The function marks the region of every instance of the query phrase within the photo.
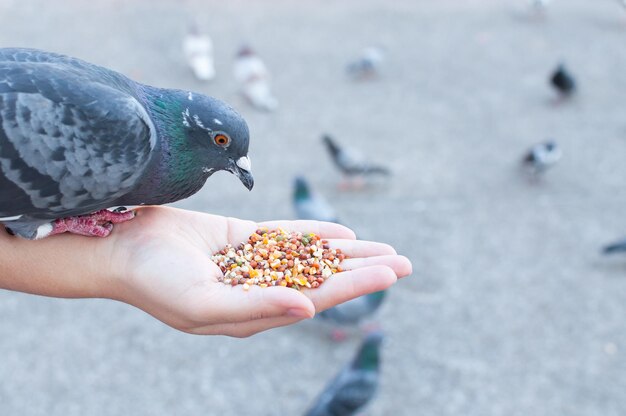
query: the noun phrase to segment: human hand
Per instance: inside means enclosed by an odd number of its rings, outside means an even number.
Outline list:
[[[107,251],[101,252],[108,259],[109,289],[105,295],[137,307],[176,329],[195,334],[220,334],[243,337],[272,328],[291,324],[313,316],[317,312],[362,295],[387,288],[398,279],[411,273],[411,263],[404,257],[396,255],[394,249],[386,244],[356,240],[353,232],[341,225],[311,221],[288,221],[260,223],[165,207],[144,207],[138,209],[136,219],[118,225],[106,240]],[[299,291],[283,287],[262,288],[253,286],[246,292],[240,286],[232,287],[217,280],[223,273],[209,257],[227,244],[237,245],[261,226],[273,228],[279,225],[287,230],[317,233],[328,240],[331,247],[341,248],[350,258],[343,261],[344,272],[336,274],[318,288]]]

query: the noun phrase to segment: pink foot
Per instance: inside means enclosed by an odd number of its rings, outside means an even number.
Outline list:
[[[346,332],[340,329],[333,329],[330,335],[332,341],[337,342],[342,342],[346,340],[347,336]]]
[[[114,224],[124,222],[134,218],[135,214],[134,211],[114,212],[104,209],[88,215],[58,219],[53,222],[53,229],[49,235],[58,234],[68,232],[79,235],[90,236],[104,237],[108,236],[112,229]]]
[[[337,186],[338,190],[343,191],[360,191],[366,187],[366,183],[363,177],[356,177],[354,178],[344,178]]]
[[[373,332],[377,332],[381,330],[382,330],[382,326],[378,323],[374,322],[371,322],[361,326],[361,329],[364,334],[368,334]]]

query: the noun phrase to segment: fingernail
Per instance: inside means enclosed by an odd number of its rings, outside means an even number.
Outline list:
[[[309,318],[310,314],[305,310],[301,309],[297,309],[293,308],[295,309],[288,309],[286,315],[290,317],[301,318]]]

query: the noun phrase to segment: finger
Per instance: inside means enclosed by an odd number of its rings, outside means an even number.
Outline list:
[[[286,287],[272,287],[262,288],[253,284],[248,290],[244,290],[242,286],[231,286],[217,283],[218,289],[211,293],[209,298],[198,298],[194,303],[198,309],[189,319],[197,326],[202,326],[225,323],[236,323],[276,317],[289,316],[300,318],[308,318],[314,316],[315,308],[311,301],[300,292]]]
[[[384,243],[360,240],[330,239],[328,239],[330,247],[335,249],[339,248],[345,254],[350,257],[354,258],[378,256],[389,255],[396,255],[395,249],[389,245]]]
[[[304,290],[302,293],[309,297],[315,306],[316,313],[322,311],[338,304],[360,296],[382,290],[387,288],[397,281],[397,277],[394,271],[390,267],[383,265],[375,265],[335,274],[321,285],[319,288]]]
[[[285,317],[264,318],[246,322],[232,323],[218,324],[184,330],[192,334],[209,335],[224,335],[241,338],[248,337],[260,332],[275,328],[294,324],[306,318],[292,317],[283,316]]]
[[[387,266],[393,270],[397,277],[404,277],[410,275],[412,272],[412,266],[410,261],[406,257],[398,255],[384,255],[382,256],[376,256],[360,258],[350,258],[346,259],[341,263],[341,267],[345,270],[353,270],[371,266],[382,265]]]
[[[347,239],[352,240],[356,239],[355,233],[349,228],[339,224],[328,222],[305,220],[297,220],[295,221],[271,221],[259,223],[259,226],[267,227],[273,229],[280,227],[288,231],[311,232],[321,236],[326,239],[334,238],[341,239]]]

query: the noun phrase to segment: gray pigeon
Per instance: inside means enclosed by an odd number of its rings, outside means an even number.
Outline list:
[[[532,147],[525,155],[522,163],[529,169],[532,174],[537,175],[541,174],[558,163],[562,156],[561,150],[555,141],[550,140],[543,143],[538,144]]]
[[[362,179],[374,175],[390,175],[391,173],[389,169],[383,166],[375,164],[362,157],[352,150],[347,148],[342,147],[328,135],[324,135],[322,139],[334,163],[343,174],[350,179]]]
[[[343,327],[357,326],[363,323],[368,318],[375,314],[382,304],[386,295],[386,290],[380,291],[361,296],[340,304],[316,314],[315,319],[328,322],[336,326]],[[336,327],[332,334],[333,340],[338,341],[345,339],[346,335],[344,331]]]
[[[621,240],[607,245],[602,249],[603,254],[612,254],[622,252],[626,252],[626,238],[625,240]]]
[[[349,365],[344,368],[326,387],[316,401],[314,405],[305,415],[310,416],[346,416],[353,415],[364,407],[373,397],[377,390],[379,382],[380,347],[383,340],[382,332],[371,332],[364,340],[356,356]]]
[[[384,51],[379,47],[372,46],[365,49],[364,50],[359,58],[349,64],[346,69],[348,74],[353,78],[357,80],[363,80],[375,78],[379,74],[381,65],[384,60]]]
[[[235,110],[217,99],[186,91],[157,88],[135,82],[119,73],[72,57],[32,49],[8,48],[0,51],[0,220],[8,230],[25,238],[34,239],[67,231],[84,235],[107,236],[114,223],[132,219],[133,212],[108,211],[109,207],[169,203],[191,196],[201,188],[209,176],[222,169],[234,173],[249,190],[254,186],[248,157],[249,133],[245,121]]]
[[[361,296],[328,309],[317,314],[316,317],[340,325],[356,325],[366,318],[372,315],[382,304],[386,294],[386,290],[376,292]]]
[[[301,219],[323,221],[339,223],[337,216],[334,210],[321,195],[313,193],[308,183],[304,177],[297,177],[294,183],[293,204],[298,218]]]
[[[565,66],[562,62],[554,71],[550,78],[550,83],[554,89],[558,92],[561,98],[567,98],[572,96],[576,90],[576,82],[573,76]]]

